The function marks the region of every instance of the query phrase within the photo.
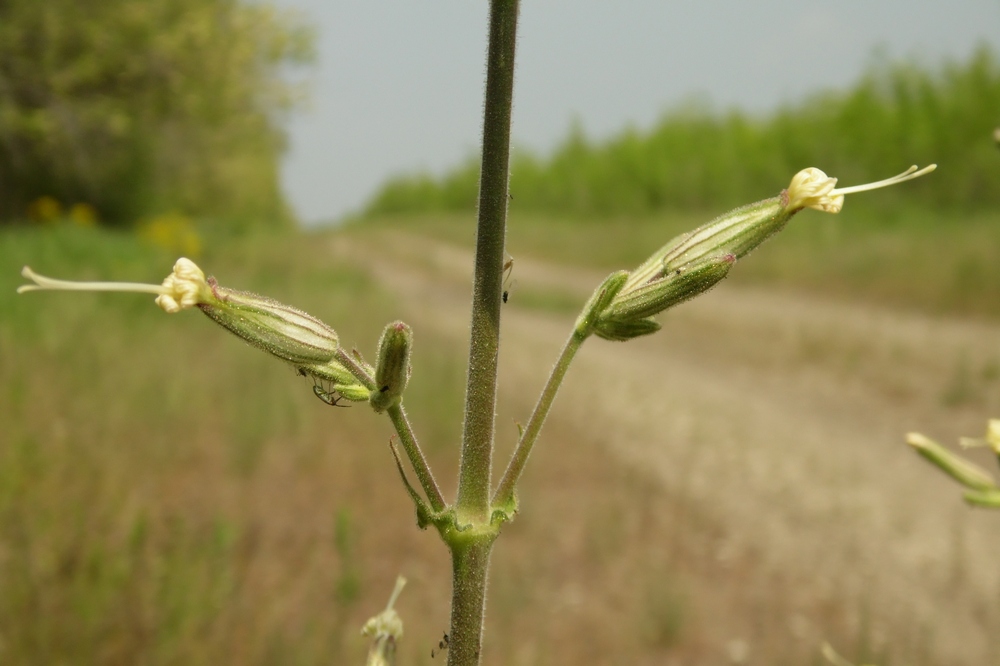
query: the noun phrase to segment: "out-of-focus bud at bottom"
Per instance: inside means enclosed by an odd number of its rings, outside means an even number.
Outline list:
[[[988,472],[977,465],[960,457],[922,434],[916,433],[909,433],[906,438],[907,443],[915,449],[919,454],[966,487],[974,491],[997,491],[993,477]]]
[[[368,653],[366,666],[391,666],[395,664],[396,644],[403,634],[403,622],[393,607],[406,582],[404,577],[398,575],[395,586],[385,610],[369,619],[362,629],[362,635],[372,637],[373,641]]]
[[[992,491],[968,491],[963,494],[965,501],[971,504],[988,508],[1000,508],[1000,490]]]

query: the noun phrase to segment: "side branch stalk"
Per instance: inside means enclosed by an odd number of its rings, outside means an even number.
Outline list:
[[[432,507],[436,512],[445,509],[445,502],[428,464],[416,439],[411,426],[402,405],[390,406],[386,411],[394,426],[402,444],[403,448]]]
[[[536,404],[493,499],[494,504],[508,504],[512,502],[516,485],[553,403],[558,390],[575,355],[588,336],[574,330],[567,341]]]

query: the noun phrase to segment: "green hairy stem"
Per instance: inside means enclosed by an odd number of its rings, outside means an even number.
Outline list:
[[[459,525],[468,530],[469,536],[448,540],[453,559],[453,598],[448,666],[472,666],[480,663],[486,588],[490,552],[497,530],[490,525],[490,491],[495,419],[502,283],[507,207],[511,117],[518,0],[491,0],[481,175],[473,295],[470,351],[456,516]]]

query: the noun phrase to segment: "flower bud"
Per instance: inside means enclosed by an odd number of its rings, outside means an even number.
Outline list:
[[[736,259],[741,258],[784,227],[796,211],[787,209],[782,203],[782,197],[775,197],[735,209],[690,232],[685,233],[673,238],[631,273],[620,293],[627,293],[660,279],[679,269],[686,270],[729,255]]]
[[[719,256],[702,258],[692,263],[669,270],[663,277],[628,290],[621,290],[603,314],[602,318],[624,320],[641,319],[652,316],[709,290],[725,278],[737,259],[733,253]]]
[[[352,402],[362,402],[369,401],[373,391],[360,384],[354,384],[342,384],[334,386],[334,390],[345,399]]]
[[[376,389],[371,392],[370,403],[376,412],[381,412],[389,407],[399,403],[410,374],[410,365],[409,358],[412,345],[412,331],[408,325],[398,320],[386,326],[379,343],[378,359],[375,372]]]
[[[634,338],[654,333],[661,329],[660,324],[652,319],[645,319],[625,321],[611,319],[598,321],[592,330],[597,336],[610,341],[627,341]]]
[[[298,368],[300,374],[304,376],[310,376],[317,380],[329,382],[335,388],[341,386],[355,384],[359,380],[344,366],[337,359],[328,362],[319,364],[307,364],[303,365]]]
[[[622,288],[630,275],[627,271],[622,270],[609,275],[593,293],[583,308],[576,322],[575,327],[578,334],[584,336],[589,335],[596,323],[600,318],[601,313],[609,306],[612,300]]]
[[[915,449],[919,454],[966,487],[975,491],[986,491],[997,490],[993,477],[984,469],[960,457],[928,438],[918,433],[909,433],[906,439],[907,443]]]
[[[331,362],[339,346],[338,336],[334,330],[318,319],[304,312],[264,296],[220,287],[214,278],[208,278],[212,296],[197,305],[209,318],[250,344],[297,366],[311,367]]]

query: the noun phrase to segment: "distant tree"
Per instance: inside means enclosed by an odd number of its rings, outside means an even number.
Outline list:
[[[290,17],[264,4],[221,0],[0,0],[0,222],[25,216],[32,201],[48,196],[66,205],[84,203],[95,208],[100,221],[128,225],[143,216],[167,210],[236,220],[288,219],[276,178],[284,138],[276,123],[278,114],[289,109],[297,99],[297,89],[279,78],[281,66],[311,59],[313,35]]]

